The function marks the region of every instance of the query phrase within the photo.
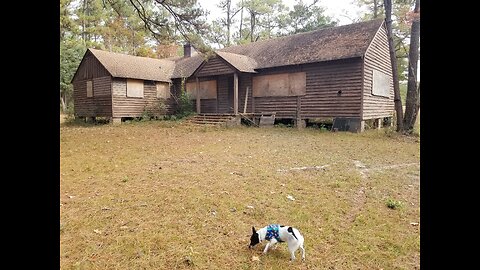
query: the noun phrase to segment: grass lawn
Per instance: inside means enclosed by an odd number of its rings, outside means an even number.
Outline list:
[[[388,135],[383,131],[372,130],[360,134],[322,132],[317,129],[272,128],[266,129],[242,127],[234,128],[199,127],[184,123],[161,121],[109,125],[75,125],[61,124],[60,133],[61,176],[60,183],[60,269],[418,269],[420,265],[420,138],[395,135]],[[286,242],[278,244],[278,248],[262,255],[264,242],[249,251],[248,247],[252,224],[257,229],[271,223],[296,226],[305,237],[306,263],[301,263],[299,251],[295,262],[290,263]],[[295,200],[286,199],[288,195],[294,196]],[[258,255],[259,261],[251,259]]]

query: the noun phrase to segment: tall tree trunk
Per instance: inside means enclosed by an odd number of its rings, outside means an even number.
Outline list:
[[[387,34],[388,36],[389,50],[392,68],[392,72],[394,93],[394,99],[396,114],[397,122],[396,120],[397,128],[397,132],[403,131],[403,110],[401,98],[400,94],[398,73],[397,66],[397,62],[395,50],[393,42],[392,25],[391,13],[392,9],[392,0],[384,0]]]
[[[416,102],[416,105],[415,110],[413,114],[413,118],[414,120],[413,124],[414,126],[417,119],[420,107],[420,82],[418,82],[417,92],[418,94],[418,98]]]
[[[243,0],[242,0],[241,5],[240,21],[239,32],[239,39],[241,42],[242,38],[242,34],[243,18],[243,9],[244,11],[243,4]]]
[[[82,38],[84,43],[86,42],[85,21],[85,16],[87,5],[87,0],[84,0],[83,2],[83,6],[82,23]]]
[[[229,0],[227,3],[227,46],[231,45],[230,44],[230,35],[231,19],[231,0]]]
[[[251,18],[250,25],[250,36],[251,42],[254,42],[254,36],[255,20],[255,15],[254,11],[250,11]]]
[[[377,1],[379,0],[373,0],[374,8],[374,14],[373,18],[376,19],[378,16],[378,6]]]
[[[417,102],[419,98],[419,91],[417,91],[417,66],[419,55],[419,47],[420,25],[420,18],[419,14],[420,10],[420,0],[416,0],[415,5],[411,30],[410,47],[409,51],[408,80],[406,100],[406,106],[404,120],[404,129],[408,132],[412,132],[416,119],[417,106],[419,105]]]

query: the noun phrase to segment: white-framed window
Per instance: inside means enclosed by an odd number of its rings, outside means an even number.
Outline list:
[[[391,77],[386,74],[381,72],[374,69],[373,72],[372,91],[372,95],[387,97],[390,97],[390,87]]]
[[[88,80],[86,83],[86,91],[87,97],[93,97],[93,80]]]
[[[157,94],[157,98],[167,99],[171,97],[170,88],[170,84],[165,82],[157,82],[156,84]]]
[[[143,80],[141,80],[127,79],[127,97],[131,97],[142,98],[144,97],[144,84]]]

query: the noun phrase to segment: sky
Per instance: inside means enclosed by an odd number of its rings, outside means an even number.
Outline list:
[[[339,20],[339,25],[343,25],[352,23],[352,19],[357,18],[357,12],[361,11],[354,3],[353,5],[353,0],[319,0],[319,6],[325,7],[325,14]],[[221,1],[219,0],[198,0],[198,1],[202,7],[210,11],[209,20],[215,19],[215,14],[221,15],[220,9],[215,6]],[[283,0],[283,3],[291,9],[296,2],[295,0]],[[303,3],[312,3],[314,0],[304,0]],[[237,3],[241,1],[240,0],[232,0],[235,7]],[[347,18],[350,17],[351,19]]]

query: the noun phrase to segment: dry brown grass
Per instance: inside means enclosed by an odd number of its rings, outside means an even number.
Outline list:
[[[61,207],[60,256],[62,269],[412,269],[420,268],[420,230],[410,222],[420,222],[419,179],[419,138],[387,135],[383,132],[374,130],[360,134],[323,132],[308,129],[300,131],[290,128],[259,129],[242,127],[229,129],[209,127],[199,127],[171,122],[147,122],[118,125],[78,126],[62,124],[60,132],[61,156]],[[262,256],[263,244],[250,251],[247,247],[252,226],[261,227],[270,223],[279,223],[297,227],[305,236],[306,262],[296,261],[290,264],[286,243]],[[322,169],[280,171],[294,167],[330,165]],[[400,201],[401,207],[393,211],[385,205],[388,199]],[[252,261],[252,256],[260,256],[260,262]],[[288,200],[287,195],[295,196],[295,201]]]

